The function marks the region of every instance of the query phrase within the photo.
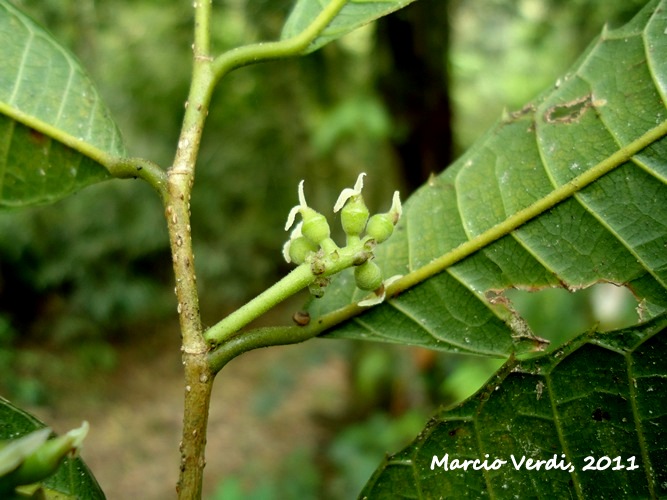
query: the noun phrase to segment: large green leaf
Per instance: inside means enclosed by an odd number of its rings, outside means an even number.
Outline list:
[[[309,53],[363,25],[404,7],[415,0],[348,0],[337,15],[327,27],[313,40],[304,53]],[[281,35],[281,39],[289,38],[303,32],[326,7],[338,0],[298,0],[295,5],[285,24]]]
[[[109,178],[109,172],[99,163],[108,164],[112,158],[124,156],[125,150],[120,134],[107,109],[89,78],[71,53],[56,42],[50,34],[6,1],[0,0],[0,58],[2,65],[0,72],[0,207],[14,207],[57,200],[84,186]]]
[[[551,355],[545,355],[526,361],[509,361],[483,389],[459,406],[438,413],[414,442],[401,452],[386,459],[367,484],[360,497],[365,498],[538,498],[662,498],[667,496],[667,398],[667,364],[663,361],[667,348],[667,319],[664,315],[642,326],[610,333],[587,334],[575,339]],[[539,470],[525,470],[527,460],[550,460],[573,467],[547,468],[544,462]],[[467,469],[452,467],[477,458],[477,471],[470,463]],[[489,466],[498,458],[497,470],[485,470],[480,464],[486,459]],[[526,461],[519,470],[515,466],[523,457]],[[585,466],[592,463],[597,469],[585,470]]]
[[[105,499],[105,497],[96,480],[84,462],[79,458],[66,458],[58,469],[56,473],[41,483],[42,489],[47,498],[91,500]],[[45,425],[33,416],[18,408],[0,396],[0,441],[14,439],[45,427]]]
[[[535,102],[507,115],[466,154],[442,174],[428,182],[409,199],[394,237],[378,248],[377,259],[386,276],[403,275],[388,291],[401,294],[366,312],[353,305],[363,297],[348,273],[337,278],[323,298],[312,302],[308,308],[312,318],[353,317],[334,330],[331,336],[420,345],[433,349],[503,356],[515,349],[517,341],[532,340],[524,321],[512,311],[503,291],[512,288],[535,290],[545,287],[562,286],[572,290],[603,281],[630,287],[640,301],[642,320],[663,312],[667,306],[667,155],[665,96],[667,89],[667,7],[653,1],[625,27],[602,33],[571,70]]]

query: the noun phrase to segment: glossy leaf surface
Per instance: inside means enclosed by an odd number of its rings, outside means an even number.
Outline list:
[[[538,99],[515,112],[509,113],[457,162],[420,189],[404,204],[404,214],[393,237],[378,248],[376,261],[383,269],[385,277],[397,275],[419,279],[383,304],[362,313],[330,332],[331,336],[418,345],[439,350],[505,356],[523,342],[519,349],[536,348],[523,319],[513,312],[503,292],[511,288],[530,290],[561,286],[573,290],[603,281],[626,286],[639,298],[641,318],[646,320],[667,309],[667,140],[663,139],[666,119],[667,63],[665,56],[667,20],[665,5],[653,2],[623,28],[605,31],[582,56],[574,68]],[[349,306],[365,297],[348,274],[338,277],[322,299],[313,301],[308,308],[315,319]],[[618,151],[636,146],[640,137],[642,145],[628,161],[616,161]],[[572,188],[572,192],[556,203],[547,204],[554,196]],[[578,183],[592,173],[586,187],[579,190]],[[598,174],[599,166],[612,165],[608,173]],[[525,215],[526,208],[541,207],[536,214]],[[645,142],[647,131],[656,132],[660,132]],[[449,262],[436,269],[432,263]]]
[[[363,25],[367,24],[383,16],[400,9],[413,2],[415,0],[348,0],[346,4],[328,26],[309,46],[305,53],[309,53]],[[281,39],[289,38],[302,32],[322,11],[330,2],[329,0],[298,0],[286,22],[281,35]]]
[[[72,54],[58,43],[49,33],[6,1],[0,2],[0,57],[3,62],[0,74],[0,207],[14,207],[54,201],[92,183],[108,179],[110,173],[99,163],[105,159],[125,156],[125,149],[119,132],[93,84]]]
[[[667,495],[667,470],[664,466],[667,455],[665,429],[667,425],[667,364],[663,361],[667,347],[667,318],[663,315],[642,326],[614,332],[582,335],[552,354],[525,361],[509,361],[483,389],[459,406],[439,412],[412,444],[383,463],[367,484],[359,498],[660,498]],[[478,461],[462,468],[465,460]],[[526,462],[530,459],[534,461],[528,471]],[[539,469],[535,468],[538,460],[544,460]]]

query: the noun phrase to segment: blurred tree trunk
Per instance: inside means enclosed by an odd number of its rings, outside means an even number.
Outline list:
[[[398,128],[398,133],[393,141],[407,187],[412,191],[425,182],[431,174],[443,170],[452,160],[451,108],[448,90],[448,76],[447,59],[449,40],[448,7],[449,2],[441,0],[420,0],[393,15],[385,17],[378,22],[377,40],[378,51],[377,86]]]

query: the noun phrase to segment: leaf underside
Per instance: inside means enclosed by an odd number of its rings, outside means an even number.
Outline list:
[[[410,344],[447,351],[505,356],[517,347],[517,339],[529,334],[523,321],[514,313],[502,292],[511,288],[530,290],[559,286],[574,290],[602,281],[627,286],[640,300],[641,320],[648,320],[667,309],[667,139],[661,139],[563,202],[450,267],[405,292],[339,326],[326,336]],[[499,224],[607,158],[666,119],[665,98],[667,91],[667,10],[654,2],[641,11],[629,24],[617,30],[606,30],[586,51],[571,71],[534,102],[506,116],[446,172],[433,178],[408,200],[394,236],[378,248],[376,260],[386,277],[411,273],[465,242]],[[310,302],[309,313],[316,318],[364,298],[349,273],[339,276],[322,299]]]
[[[55,201],[87,185],[111,178],[106,168],[90,158],[90,154],[82,154],[74,144],[82,144],[85,150],[122,158],[126,154],[120,134],[107,109],[89,78],[73,55],[59,44],[49,33],[6,1],[0,0],[0,58],[3,63],[0,72],[0,208],[21,206]]]
[[[54,475],[45,480],[42,484],[46,494],[46,498],[72,498],[94,500],[101,500],[105,497],[96,480],[84,462],[79,458],[66,458]],[[0,396],[0,441],[18,438],[38,429],[45,428],[44,424],[31,415],[16,407]]]
[[[308,47],[304,53],[311,53],[326,44],[354,30],[379,18],[404,7],[416,0],[350,0],[327,27]],[[303,32],[330,2],[326,0],[298,0],[285,23],[280,39],[289,38]]]
[[[667,496],[667,398],[667,365],[664,360],[667,344],[667,318],[663,315],[644,325],[625,330],[580,336],[551,355],[543,355],[528,361],[509,361],[488,384],[475,395],[455,408],[444,410],[434,417],[414,442],[402,451],[384,461],[367,484],[360,498],[517,498],[661,498]],[[557,460],[573,465],[573,471],[542,467],[538,470],[516,469],[511,459],[551,460],[555,455]],[[490,464],[496,459],[508,461],[496,470],[451,469],[452,460],[485,460]],[[589,455],[602,470],[582,470],[590,461]],[[446,453],[448,457],[447,471],[441,462]],[[634,457],[635,470],[627,470],[633,464],[629,457]]]

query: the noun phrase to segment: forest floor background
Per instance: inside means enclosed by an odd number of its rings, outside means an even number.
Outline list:
[[[183,382],[179,333],[171,326],[162,332],[126,340],[114,346],[117,358],[113,368],[90,373],[84,378],[60,378],[43,381],[50,396],[48,405],[26,408],[60,433],[79,426],[84,419],[90,423],[90,432],[84,443],[82,455],[109,499],[141,498],[146,500],[174,498],[179,462],[178,448],[182,424]],[[340,414],[346,401],[346,362],[342,352],[329,341],[317,339],[304,344],[263,349],[244,354],[223,369],[215,383],[210,413],[205,476],[205,498],[211,498],[224,477],[242,485],[256,478],[254,486],[265,480],[297,451],[315,455],[327,431],[320,421]]]

